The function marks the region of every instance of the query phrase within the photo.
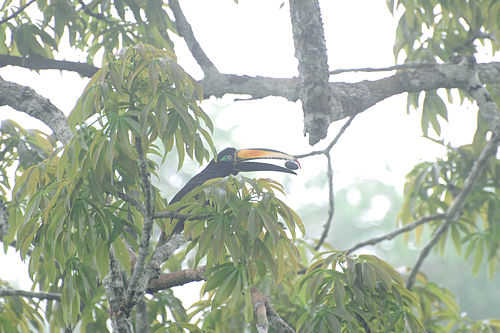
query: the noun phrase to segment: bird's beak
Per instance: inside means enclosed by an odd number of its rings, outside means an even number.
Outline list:
[[[294,170],[300,167],[300,165],[296,157],[276,150],[258,148],[254,149],[243,149],[235,151],[234,164],[234,169],[239,172],[258,171],[274,171],[295,174]],[[249,162],[249,160],[254,160],[257,159],[273,159],[286,160],[285,167],[272,164],[255,162]]]

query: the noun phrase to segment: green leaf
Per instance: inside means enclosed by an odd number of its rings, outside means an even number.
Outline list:
[[[223,282],[219,287],[215,294],[215,295],[212,301],[212,311],[222,304],[230,295],[235,287],[239,276],[237,268],[234,268],[226,277]]]
[[[177,171],[179,171],[182,167],[184,160],[185,156],[184,143],[182,139],[182,136],[179,129],[175,133],[175,141],[178,154],[178,167]]]
[[[113,243],[113,247],[115,255],[117,259],[122,266],[125,271],[125,272],[130,273],[131,271],[131,266],[130,257],[126,247],[124,243],[120,237],[117,237],[115,241]]]
[[[109,270],[109,251],[110,251],[109,247],[103,240],[99,239],[97,242],[96,252],[97,254],[95,257],[96,265],[100,278],[103,279],[107,274]]]
[[[477,275],[481,267],[482,261],[483,261],[484,251],[484,239],[481,238],[477,243],[475,250],[474,261],[472,269],[472,273],[473,275]]]

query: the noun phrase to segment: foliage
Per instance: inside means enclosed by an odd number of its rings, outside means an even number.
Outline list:
[[[393,49],[396,59],[400,59],[407,63],[439,63],[448,62],[458,55],[473,55],[486,48],[488,53],[492,55],[500,49],[500,44],[496,36],[500,36],[500,4],[494,0],[473,0],[443,1],[387,0],[387,4],[392,14],[399,17],[395,43]],[[468,93],[462,90],[455,90],[456,94],[450,89],[443,90],[439,95],[436,91],[415,92],[409,93],[407,101],[408,108],[422,109],[421,124],[424,136],[441,138],[441,127],[440,122],[448,121],[448,110],[445,100],[447,96],[447,103],[452,103],[458,94],[460,103],[468,98]],[[436,134],[429,134],[429,129],[433,129]],[[494,89],[494,85],[486,86],[490,89]],[[493,94],[495,99],[498,94]]]
[[[108,272],[109,253],[112,244],[116,256],[126,271],[130,272],[131,263],[126,244],[137,250],[138,245],[134,235],[142,228],[142,218],[138,208],[119,198],[119,193],[139,193],[140,183],[137,167],[138,161],[134,143],[141,139],[150,154],[159,154],[155,142],[159,140],[168,153],[176,144],[180,168],[186,155],[201,162],[209,156],[201,137],[213,148],[209,131],[213,128],[210,120],[197,104],[200,94],[198,86],[175,62],[172,54],[143,44],[125,49],[117,58],[109,56],[106,63],[91,81],[69,118],[75,129],[75,135],[67,147],[57,147],[51,138],[39,132],[28,132],[12,122],[3,122],[3,144],[6,148],[4,153],[13,156],[4,162],[3,171],[13,166],[13,161],[19,159],[12,201],[8,204],[9,234],[3,238],[6,245],[14,240],[22,258],[29,258],[30,277],[40,289],[62,292],[61,306],[47,306],[47,320],[56,327],[83,321],[84,326],[105,314],[105,308],[101,307],[104,295],[100,282]],[[154,210],[165,211],[165,204],[155,190]],[[3,185],[9,189],[8,177],[3,177]],[[150,163],[151,170],[156,170],[157,165]],[[208,131],[202,127],[201,121],[208,127]],[[53,323],[52,316],[59,319]]]
[[[12,297],[4,298],[0,299],[0,326],[4,332],[32,332],[33,330],[42,331],[44,326],[43,317],[41,313],[41,303],[31,299],[27,300],[19,296],[14,296]],[[5,288],[9,289],[12,287],[7,283],[0,280],[0,285],[2,289]]]
[[[93,1],[87,4],[77,0],[41,0],[35,2],[44,19],[39,20],[24,11],[5,23],[5,27],[0,30],[0,53],[5,54],[26,56],[52,58],[57,50],[63,38],[68,36],[70,46],[86,52],[88,61],[92,62],[96,54],[100,51],[107,53],[116,52],[121,49],[142,42],[152,44],[159,48],[171,50],[173,46],[168,34],[168,30],[175,32],[175,28],[166,10],[166,5],[160,0],[136,1],[121,0],[107,1]],[[5,14],[11,14],[16,8],[12,4],[13,0],[9,0],[4,2],[0,10]]]
[[[497,263],[499,259],[500,231],[497,221],[500,213],[499,188],[497,177],[500,166],[499,160],[491,160],[488,164],[473,190],[467,202],[465,211],[456,223],[453,223],[439,242],[439,247],[443,254],[447,240],[451,239],[457,252],[464,254],[465,258],[473,256],[472,272],[476,275],[485,260],[488,264],[490,278],[495,272]],[[448,147],[448,152],[446,157],[435,162],[423,162],[417,165],[407,176],[407,181],[405,187],[405,199],[399,216],[403,226],[422,217],[445,212],[464,184],[464,180],[480,152],[481,148],[476,138],[475,143],[456,148]],[[416,241],[421,242],[424,225],[415,229]],[[440,225],[439,220],[429,224],[433,231]]]
[[[28,265],[33,289],[60,294],[60,300],[36,301],[17,296],[0,298],[0,328],[7,332],[47,329],[52,332],[78,327],[83,332],[108,331],[111,302],[103,281],[111,275],[110,263],[116,257],[124,280],[130,282],[140,245],[147,237],[143,235],[148,218],[156,220],[155,231],[170,232],[177,223],[185,223],[186,245],[158,268],[158,274],[205,266],[200,301],[188,307],[169,289],[141,298],[148,310],[147,323],[154,332],[206,331],[210,332],[257,331],[251,287],[258,287],[274,305],[276,312],[299,332],[497,332],[500,328],[499,320],[472,321],[463,316],[452,293],[419,274],[417,284],[410,290],[404,286],[405,271],[399,272],[388,263],[373,255],[347,255],[324,243],[328,251],[316,251],[303,238],[306,230],[299,216],[285,203],[283,186],[272,180],[231,176],[211,180],[189,192],[181,201],[168,206],[157,187],[148,188],[143,179],[158,174],[161,164],[176,152],[179,171],[187,156],[201,165],[217,152],[212,139],[214,124],[198,103],[204,98],[199,84],[178,65],[169,33],[176,33],[167,4],[159,0],[136,1],[120,0],[109,1],[45,0],[35,2],[42,19],[18,10],[7,0],[0,9],[3,18],[16,13],[0,27],[0,54],[51,60],[66,35],[71,47],[84,51],[90,64],[102,53],[102,65],[87,86],[67,120],[74,136],[66,146],[39,130],[28,130],[12,121],[3,121],[0,130],[0,203],[5,203],[9,229],[2,239],[5,248],[13,245]],[[394,14],[402,8],[394,51],[396,57],[405,56],[405,61],[441,62],[450,60],[455,53],[475,54],[478,43],[498,33],[500,6],[498,1],[426,1],[387,1]],[[480,122],[472,144],[448,150],[447,156],[435,162],[420,162],[408,175],[399,221],[405,226],[423,217],[445,212],[458,192],[486,142],[486,125]],[[500,242],[498,180],[498,160],[492,160],[486,167],[467,202],[464,212],[439,241],[441,252],[450,237],[457,251],[475,259],[471,269],[475,274],[486,261],[491,275],[496,271]],[[431,127],[440,138],[442,120],[447,121],[449,108],[436,91],[427,91],[422,99],[416,92],[408,95],[408,106],[422,107],[421,127],[425,137]],[[443,221],[437,220],[414,229],[417,240],[425,238],[424,227],[434,233]],[[148,211],[171,214],[172,218],[157,218]],[[129,316],[134,323],[139,322],[136,306]],[[492,39],[491,51],[497,51],[500,44]],[[141,248],[152,258],[153,246]],[[1,290],[11,287],[0,280]],[[144,160],[147,176],[140,167]],[[366,209],[365,197],[359,209]]]

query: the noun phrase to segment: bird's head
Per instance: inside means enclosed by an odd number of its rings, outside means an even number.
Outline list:
[[[300,167],[300,165],[295,157],[291,155],[275,150],[261,148],[245,149],[227,148],[218,153],[217,158],[211,161],[212,168],[214,168],[219,172],[222,178],[231,174],[235,175],[240,172],[261,171],[274,171],[295,174],[297,174],[293,171]],[[286,160],[285,167],[272,164],[252,161],[258,159],[273,159]]]

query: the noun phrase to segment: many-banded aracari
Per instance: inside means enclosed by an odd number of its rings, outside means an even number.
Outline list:
[[[258,148],[252,149],[242,149],[238,150],[234,148],[227,148],[218,153],[217,158],[210,161],[208,165],[199,173],[189,180],[181,190],[171,199],[170,204],[180,201],[187,193],[196,187],[201,185],[207,181],[214,178],[225,177],[231,175],[236,175],[240,172],[263,171],[273,171],[296,174],[293,170],[295,170],[301,166],[294,156],[275,150]],[[258,159],[275,159],[286,160],[285,168],[277,165],[252,161]],[[175,234],[182,232],[184,228],[184,223],[180,220],[171,232],[170,237]],[[163,233],[160,238],[159,245],[164,244],[166,240]]]

